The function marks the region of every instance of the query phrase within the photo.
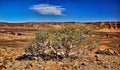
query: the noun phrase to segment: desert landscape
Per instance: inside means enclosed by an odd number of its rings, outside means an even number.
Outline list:
[[[71,22],[35,22],[17,23],[12,23],[0,22],[0,70],[120,70],[120,22],[99,22],[89,23]],[[25,48],[31,40],[35,38],[35,33],[40,30],[47,30],[52,28],[57,29],[62,27],[63,26],[73,26],[73,25],[89,27],[94,28],[96,29],[94,33],[91,36],[91,38],[95,40],[95,46],[97,43],[97,46],[94,51],[94,47],[93,50],[89,49],[83,49],[86,51],[81,54],[81,51],[77,54],[72,55],[71,58],[67,58],[60,60],[55,60],[51,59],[45,60],[41,57],[34,57],[34,59],[31,58],[25,55]],[[75,47],[71,50],[73,51],[83,50],[79,48],[79,49]],[[83,47],[85,47],[85,44],[83,44]],[[79,56],[79,58],[75,57],[78,56]],[[45,57],[47,57],[46,55]]]

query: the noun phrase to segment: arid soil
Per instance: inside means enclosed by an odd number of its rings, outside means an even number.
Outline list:
[[[118,22],[105,22],[89,23],[85,24],[76,22],[58,23],[37,23],[23,23],[15,24],[5,23],[1,22],[0,25],[0,70],[120,70],[120,23]],[[98,46],[96,50],[91,51],[87,51],[87,48],[86,51],[84,53],[79,55],[80,57],[77,59],[76,60],[74,55],[73,59],[64,59],[60,61],[55,60],[51,60],[45,61],[41,58],[34,60],[27,59],[19,60],[18,58],[24,55],[24,49],[27,45],[28,42],[33,38],[34,38],[35,32],[42,29],[57,28],[61,27],[63,25],[65,26],[70,25],[78,25],[94,27],[99,29],[100,30],[96,30],[95,34],[93,35],[92,36],[93,39],[97,40],[98,44]]]

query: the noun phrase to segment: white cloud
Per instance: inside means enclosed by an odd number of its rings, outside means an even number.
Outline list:
[[[66,8],[61,8],[63,7],[55,5],[43,4],[39,4],[37,5],[33,5],[30,9],[34,10],[40,13],[41,14],[46,15],[50,15],[48,14],[53,15],[63,15],[62,11],[66,10],[64,9]]]

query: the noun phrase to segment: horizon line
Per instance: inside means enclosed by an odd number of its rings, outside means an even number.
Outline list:
[[[120,22],[120,21],[31,21],[19,22],[5,22],[7,21],[3,22],[5,21],[0,21],[0,23],[43,23],[47,22],[54,23],[58,23],[56,22],[60,23],[64,22],[65,23],[92,23],[105,22]]]

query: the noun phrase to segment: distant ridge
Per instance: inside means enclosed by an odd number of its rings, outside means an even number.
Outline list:
[[[0,28],[22,28],[26,29],[24,28],[30,29],[28,28],[33,29],[40,29],[44,27],[46,28],[55,27],[56,27],[57,24],[57,26],[62,25],[77,25],[90,26],[100,28],[104,29],[102,28],[111,28],[115,29],[116,28],[120,28],[120,22],[83,22],[85,23],[81,22],[32,22],[18,23],[12,23],[4,22],[0,22]]]

